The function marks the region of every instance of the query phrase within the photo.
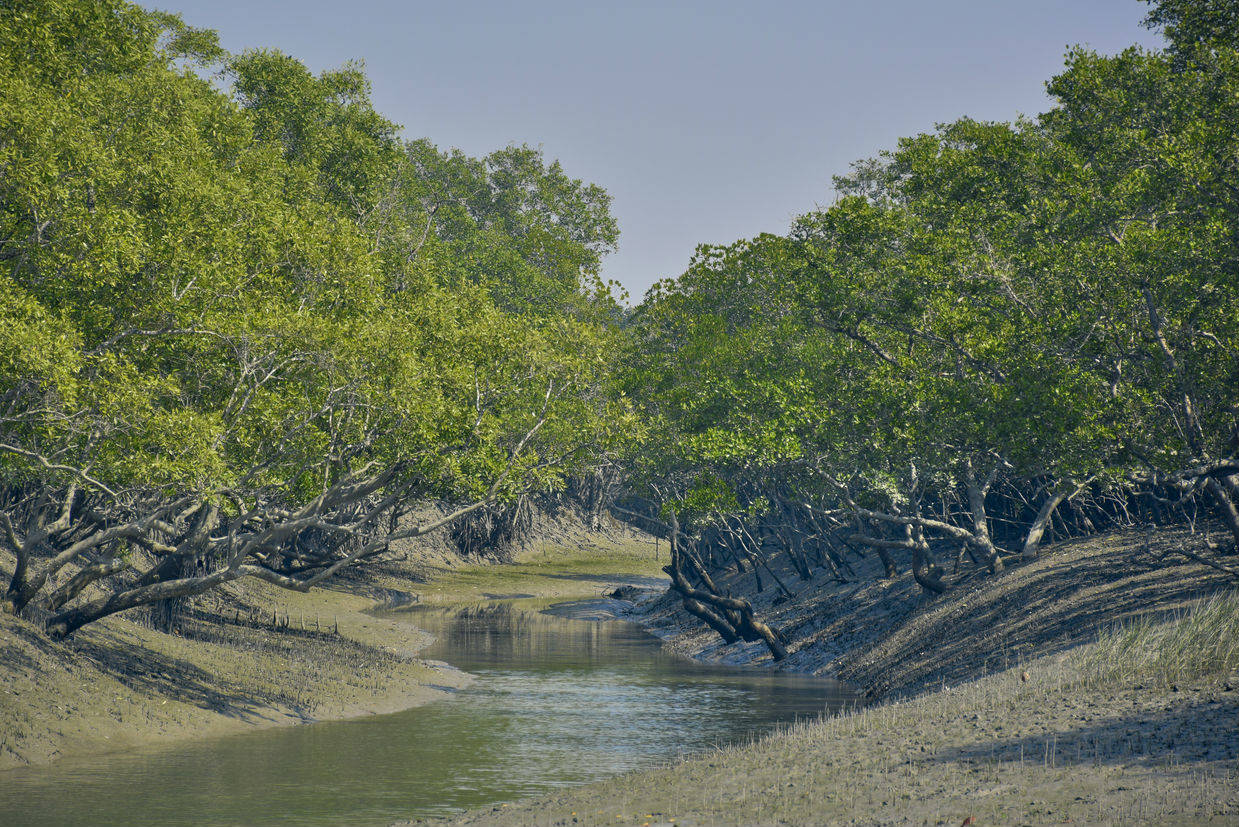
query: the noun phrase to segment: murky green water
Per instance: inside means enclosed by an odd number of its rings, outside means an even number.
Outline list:
[[[475,685],[444,700],[398,714],[250,733],[0,773],[0,825],[92,825],[386,825],[397,819],[440,814],[522,798],[656,764],[676,754],[758,736],[781,722],[816,715],[843,702],[837,684],[823,679],[702,666],[663,654],[655,640],[633,625],[621,622],[600,623],[538,613],[502,604],[454,611],[416,611],[398,615],[439,638],[424,656],[449,662],[479,677]]]

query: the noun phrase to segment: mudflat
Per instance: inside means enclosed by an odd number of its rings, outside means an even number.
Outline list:
[[[789,568],[777,570],[796,597],[784,600],[770,583],[760,594],[734,573],[723,587],[748,596],[763,616],[789,634],[791,657],[775,666],[762,644],[725,644],[699,627],[669,596],[651,596],[628,614],[654,630],[677,652],[706,660],[840,675],[873,697],[871,705],[837,717],[803,722],[767,738],[549,797],[458,817],[457,824],[738,824],[997,824],[1234,824],[1239,814],[1239,601],[1228,578],[1204,567],[1169,563],[1164,551],[1195,538],[1172,530],[1153,537],[1133,531],[1051,546],[1038,560],[934,599],[926,599],[909,576],[887,581],[866,570],[846,584],[825,578],[800,582]]]
[[[664,594],[655,546],[645,535],[599,535],[567,530],[527,549],[508,565],[436,557],[392,561],[367,574],[306,595],[246,584],[247,614],[225,604],[197,607],[171,635],[119,617],[54,644],[21,620],[1,618],[0,720],[5,766],[45,762],[67,754],[102,753],[140,743],[393,711],[423,702],[468,681],[467,675],[416,657],[427,641],[409,627],[368,613],[377,605],[453,605],[509,598],[553,602],[601,595],[623,582],[632,601],[621,613],[659,634],[669,648],[696,659],[843,676],[873,699],[868,706],[840,716],[803,722],[768,737],[553,795],[450,818],[460,824],[922,824],[1163,823],[1232,824],[1239,815],[1239,619],[1233,587],[1219,571],[1170,562],[1163,551],[1193,539],[1185,533],[1119,533],[1050,547],[1039,560],[929,600],[907,576],[888,580],[859,569],[844,583],[823,575],[800,581],[776,556],[771,562],[795,597],[787,599],[768,583],[761,593],[739,573],[719,578],[788,635],[791,656],[775,666],[762,644],[720,644]],[[1189,650],[1168,661],[1163,650],[1176,639]],[[1203,607],[1212,607],[1211,626],[1191,627]]]
[[[239,581],[216,595],[199,597],[171,632],[155,631],[138,611],[90,625],[61,643],[49,639],[27,621],[0,614],[0,769],[45,763],[70,755],[104,754],[142,744],[394,712],[434,700],[471,682],[468,675],[442,663],[422,661],[417,655],[431,639],[407,624],[371,614],[371,609],[425,602],[440,604],[483,601],[499,595],[528,595],[552,601],[596,596],[619,582],[653,583],[659,571],[651,539],[633,532],[591,535],[569,521],[543,526],[539,537],[506,565],[416,549],[307,593],[285,591],[255,580]]]
[[[173,633],[164,633],[119,616],[80,631],[64,643],[51,641],[24,621],[5,615],[0,619],[0,768],[42,763],[73,754],[105,753],[139,744],[396,711],[439,697],[444,690],[468,684],[468,676],[446,667],[421,663],[415,654],[427,641],[411,635],[406,627],[364,614],[376,601],[364,593],[368,587],[355,583],[307,595],[283,593],[263,584],[247,584],[244,594],[247,608],[242,614],[197,610],[182,619]]]

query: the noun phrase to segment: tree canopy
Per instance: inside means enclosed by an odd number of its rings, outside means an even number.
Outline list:
[[[980,563],[998,571],[1014,554],[1034,555],[1058,507],[1082,493],[1103,516],[1111,508],[1174,509],[1199,500],[1239,538],[1239,406],[1239,253],[1238,216],[1239,56],[1232,3],[1158,2],[1147,19],[1170,41],[1162,52],[1132,48],[1111,57],[1072,49],[1063,72],[1047,84],[1055,106],[1039,117],[1005,124],[960,119],[908,139],[836,180],[836,203],[797,219],[790,231],[701,249],[684,275],[658,284],[635,312],[626,388],[650,423],[653,450],[637,452],[633,478],[692,530],[683,538],[731,552],[737,544],[793,550],[803,541],[876,547],[894,575],[893,549],[908,549],[917,580],[931,592],[950,588],[933,561],[933,548],[960,543]]]
[[[118,610],[197,593],[246,575],[300,590],[385,551],[390,540],[440,529],[533,492],[587,492],[595,515],[607,504],[670,535],[676,551],[670,570],[687,608],[725,635],[765,640],[778,657],[779,635],[711,584],[710,563],[761,569],[771,548],[787,552],[804,578],[815,560],[844,578],[850,555],[871,549],[892,577],[905,565],[929,593],[953,587],[937,556],[958,549],[990,572],[1037,552],[1044,537],[1098,526],[1136,508],[1164,521],[1204,508],[1239,537],[1239,52],[1233,3],[1157,0],[1145,21],[1166,36],[1166,48],[1106,55],[1075,48],[1047,87],[1054,105],[1040,116],[1002,124],[964,118],[911,137],[835,180],[835,203],[797,218],[788,231],[699,248],[683,275],[658,283],[635,309],[622,308],[602,278],[602,260],[619,241],[608,195],[527,146],[507,146],[478,159],[416,139],[374,110],[361,63],[319,73],[277,50],[225,54],[213,33],[120,0],[21,0],[0,5],[0,480],[0,528],[15,562],[4,602],[61,635]],[[444,516],[418,523],[401,516],[427,500],[441,504]]]
[[[298,60],[272,51],[225,56],[209,35],[123,2],[18,2],[0,25],[0,280],[0,476],[3,486],[0,520],[18,560],[6,597],[10,608],[44,613],[49,629],[61,634],[114,610],[197,592],[247,574],[298,589],[386,548],[396,513],[425,498],[447,503],[452,519],[530,489],[558,489],[626,426],[622,401],[603,393],[606,345],[614,333],[593,278],[616,233],[605,192],[572,179],[528,147],[509,147],[482,161],[440,154],[424,142],[408,142],[370,106],[366,77],[356,65],[314,76]],[[186,65],[186,55],[221,66],[229,92]],[[397,529],[397,534],[421,534],[443,521]]]

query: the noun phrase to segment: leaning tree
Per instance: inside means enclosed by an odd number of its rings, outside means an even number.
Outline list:
[[[304,591],[347,567],[382,555],[393,540],[427,534],[532,488],[558,487],[628,426],[622,404],[602,390],[607,326],[597,313],[518,314],[495,304],[493,285],[449,273],[434,246],[396,129],[369,110],[363,75],[351,68],[314,77],[295,61],[276,54],[223,55],[211,35],[121,1],[21,3],[0,21],[0,449],[0,536],[12,565],[3,607],[41,621],[54,636],[131,607],[200,593],[245,576]],[[230,95],[185,67],[206,61],[222,67],[237,87]],[[413,502],[442,503],[441,515],[420,523],[397,519]]]

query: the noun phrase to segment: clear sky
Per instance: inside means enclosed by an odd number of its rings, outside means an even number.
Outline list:
[[[182,13],[188,24],[217,29],[230,52],[252,47],[279,48],[318,70],[364,59],[377,110],[405,127],[405,133],[478,156],[513,142],[538,146],[570,174],[608,189],[621,230],[620,250],[604,264],[604,274],[626,286],[635,302],[656,279],[681,273],[697,243],[725,243],[765,231],[784,232],[794,216],[832,201],[831,175],[847,172],[850,162],[892,147],[898,138],[964,116],[1004,121],[1048,108],[1043,83],[1060,69],[1065,48],[1076,43],[1109,54],[1134,43],[1156,46],[1159,38],[1138,26],[1148,7],[1137,0],[801,0],[754,2],[561,1],[421,0],[149,0],[144,4]]]

